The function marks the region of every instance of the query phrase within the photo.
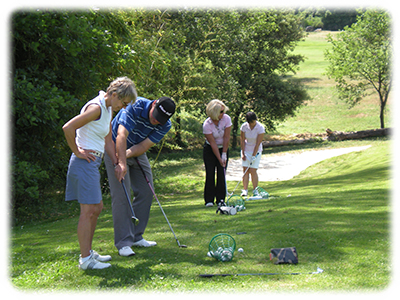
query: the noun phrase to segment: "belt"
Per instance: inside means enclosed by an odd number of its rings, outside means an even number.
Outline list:
[[[219,149],[223,148],[223,145],[218,145],[217,143],[217,146]],[[206,145],[211,146],[209,142],[206,140],[205,143]]]
[[[99,151],[95,151],[91,153],[93,154],[93,155],[102,159],[103,159],[104,155],[105,154]]]

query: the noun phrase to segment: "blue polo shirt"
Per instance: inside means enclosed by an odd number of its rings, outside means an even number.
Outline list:
[[[138,97],[135,103],[128,105],[125,109],[121,109],[112,122],[112,137],[115,143],[119,125],[123,125],[129,133],[127,140],[127,149],[139,143],[148,138],[154,143],[159,143],[171,127],[171,121],[169,120],[163,125],[160,124],[156,125],[151,125],[149,118],[149,112],[153,101],[142,97]]]

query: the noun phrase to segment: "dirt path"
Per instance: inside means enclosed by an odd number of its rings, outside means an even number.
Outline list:
[[[370,147],[370,145],[366,146],[335,149],[307,151],[300,153],[294,153],[282,155],[263,155],[261,160],[259,170],[258,168],[259,181],[278,181],[289,180],[310,166],[326,159],[356,151],[362,151]],[[241,164],[241,159],[234,160],[230,159],[228,165],[227,174],[226,172],[227,181],[239,181],[244,173]]]

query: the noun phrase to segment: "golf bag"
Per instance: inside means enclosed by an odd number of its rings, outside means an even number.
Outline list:
[[[232,206],[219,206],[216,212],[218,214],[219,211],[221,213],[219,214],[235,215],[237,212],[236,208]]]
[[[298,255],[295,247],[291,247],[289,248],[279,248],[271,249],[270,258],[270,260],[274,262],[274,264],[297,264],[298,262]]]

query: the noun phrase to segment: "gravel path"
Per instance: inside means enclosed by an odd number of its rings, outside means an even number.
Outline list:
[[[280,181],[289,180],[310,166],[326,159],[356,151],[362,151],[370,147],[370,145],[366,146],[345,148],[322,150],[307,151],[300,153],[293,153],[282,155],[263,155],[260,164],[258,171],[259,181]],[[237,160],[230,159],[228,165],[226,176],[227,181],[240,181],[243,171],[241,164],[241,159],[235,159]]]

